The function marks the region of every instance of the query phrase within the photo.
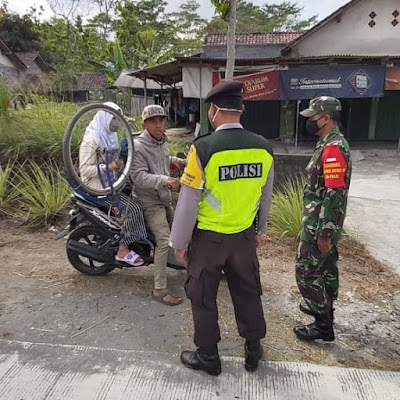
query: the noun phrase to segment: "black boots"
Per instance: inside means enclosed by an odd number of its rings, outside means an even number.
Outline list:
[[[245,350],[245,368],[248,372],[252,372],[256,370],[261,357],[263,352],[262,347],[259,340],[255,341],[247,341],[247,339],[244,346]]]
[[[325,341],[334,341],[335,337],[333,329],[333,310],[329,314],[315,315],[315,322],[307,325],[299,326],[294,328],[294,332],[300,340],[310,341],[318,339],[321,339]]]
[[[187,367],[196,370],[202,370],[211,375],[218,376],[221,372],[221,362],[218,353],[217,347],[205,348],[200,347],[195,351],[183,351],[181,354],[181,362]],[[244,347],[245,349],[245,369],[250,372],[252,372],[256,370],[263,353],[262,347],[259,340],[251,341],[246,340]]]
[[[209,374],[216,376],[221,373],[221,362],[217,351],[207,352],[200,347],[195,351],[183,351],[181,354],[181,362],[187,367],[196,370],[203,370]]]

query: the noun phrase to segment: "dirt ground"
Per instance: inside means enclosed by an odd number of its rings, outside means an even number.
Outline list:
[[[55,232],[46,231],[25,232],[9,219],[1,219],[0,227],[0,338],[28,342],[55,343],[178,353],[183,349],[193,348],[190,304],[187,300],[178,307],[167,307],[152,300],[149,296],[152,286],[152,266],[115,270],[107,276],[99,277],[86,276],[73,269],[65,254],[65,239],[54,241]],[[400,371],[400,278],[389,268],[373,259],[363,246],[348,238],[344,239],[339,247],[341,280],[339,300],[335,306],[337,340],[332,343],[304,343],[296,339],[292,331],[296,324],[308,322],[312,320],[297,309],[300,298],[294,278],[294,255],[296,248],[295,240],[267,235],[260,253],[261,271],[264,294],[262,298],[267,322],[267,337],[263,342],[266,360],[298,361],[337,366],[371,368]],[[227,285],[222,280],[218,298],[222,339],[220,346],[221,355],[243,356],[243,339],[238,337]],[[169,270],[169,286],[173,292],[184,296],[183,285],[186,272]]]

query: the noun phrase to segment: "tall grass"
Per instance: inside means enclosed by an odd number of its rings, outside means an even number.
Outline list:
[[[60,166],[62,163],[62,142],[65,129],[73,115],[78,109],[78,105],[71,103],[56,103],[40,98],[32,108],[18,111],[7,117],[0,116],[0,162],[4,164],[7,159],[14,158],[22,163],[28,159],[34,159],[39,162],[53,160]]]
[[[13,169],[13,163],[9,162],[5,167],[0,166],[0,215],[7,215],[11,212],[13,203],[16,199],[17,195],[16,191],[11,184],[11,176]]]
[[[60,216],[66,215],[67,206],[69,203],[69,195],[72,191],[70,186],[61,175],[59,169],[53,164],[47,164],[40,166],[33,162],[29,162],[19,167],[18,173],[12,183],[17,195],[17,207],[15,207],[13,215],[22,219],[27,227],[32,228],[53,223],[56,218]]]
[[[297,237],[300,231],[303,205],[303,191],[305,184],[305,180],[303,176],[294,178],[286,180],[280,189],[274,191],[272,201],[269,217],[269,231],[281,235],[281,236],[288,235],[293,237]]]
[[[0,118],[3,118],[8,116],[9,114],[10,96],[7,85],[4,81],[0,79]]]

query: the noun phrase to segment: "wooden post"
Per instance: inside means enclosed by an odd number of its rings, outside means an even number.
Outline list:
[[[145,107],[147,104],[147,79],[145,75],[144,77],[144,102],[145,104],[144,103]]]
[[[368,139],[371,140],[375,139],[378,114],[379,102],[379,98],[373,98],[372,100],[370,117],[369,132]]]

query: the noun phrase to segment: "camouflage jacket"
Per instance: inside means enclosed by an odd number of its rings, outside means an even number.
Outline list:
[[[317,237],[320,236],[333,239],[333,242],[337,242],[341,234],[345,216],[347,201],[352,169],[349,146],[346,140],[337,128],[326,136],[324,140],[319,140],[314,151],[312,158],[306,168],[306,185],[304,191],[302,225],[300,235],[301,240],[307,242],[315,242]]]

